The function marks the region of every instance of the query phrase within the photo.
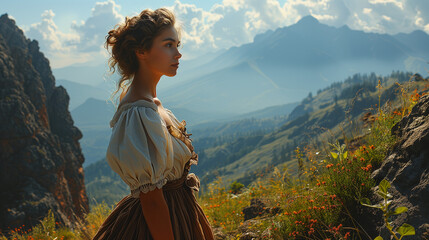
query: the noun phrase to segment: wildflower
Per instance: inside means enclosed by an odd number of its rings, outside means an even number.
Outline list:
[[[349,235],[350,237],[350,232],[348,232],[344,235],[344,239],[348,239]]]

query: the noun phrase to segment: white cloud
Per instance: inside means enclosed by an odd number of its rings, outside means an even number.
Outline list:
[[[387,21],[392,21],[392,18],[388,16],[384,15],[382,15],[382,18]]]
[[[322,23],[338,27],[347,24],[351,29],[383,33],[395,34],[399,32],[410,32],[416,29],[424,30],[429,33],[429,14],[423,14],[429,12],[429,1],[425,0],[288,0],[282,6],[278,0],[224,0],[220,3],[213,5],[210,10],[205,10],[193,4],[185,4],[177,0],[169,8],[173,10],[183,27],[182,38],[184,59],[190,58],[224,48],[241,45],[252,41],[255,35],[269,30],[294,24],[301,18],[310,14],[317,18]],[[118,22],[122,22],[124,18],[120,13],[120,7],[112,0],[96,3],[89,18],[79,23],[72,23],[71,28],[75,31],[71,34],[67,34],[57,28],[54,21],[54,13],[48,9],[43,15],[40,23],[33,24],[29,33],[40,41],[42,49],[46,49],[58,58],[71,54],[75,58],[69,62],[83,61],[85,55],[89,62],[97,56],[101,58],[106,58],[103,46],[105,34]]]
[[[78,41],[78,36],[71,34],[66,34],[60,31],[56,25],[53,19],[55,15],[52,10],[47,10],[42,13],[41,18],[42,16],[42,21],[38,23],[32,24],[27,34],[27,35],[40,41],[40,48],[55,51],[61,51],[65,45],[71,42]]]
[[[399,0],[369,0],[369,3],[374,4],[382,4],[386,5],[388,4],[392,4],[396,6],[401,9],[404,9],[403,3]]]
[[[71,27],[79,34],[80,40],[78,45],[79,51],[86,52],[96,52],[100,50],[104,41],[108,31],[113,28],[113,26],[120,22],[124,17],[118,13],[119,7],[113,0],[109,0],[105,2],[97,2],[92,10],[91,16],[84,22],[80,24],[73,23]]]
[[[188,53],[184,55],[184,59],[189,58],[198,55],[203,51],[212,50],[217,48],[213,36],[210,31],[212,28],[214,23],[218,21],[222,16],[218,14],[205,11],[202,9],[190,4],[183,4],[178,1],[176,1],[174,5],[169,8],[176,14],[177,20],[182,29],[182,39],[183,47],[182,51]]]
[[[371,8],[363,8],[363,11],[361,11],[365,14],[371,14],[372,10]]]
[[[76,63],[95,62],[100,62],[106,59],[105,49],[103,47],[107,31],[111,29],[124,18],[118,12],[119,7],[113,0],[109,0],[105,2],[97,2],[92,10],[91,15],[86,21],[81,21],[80,25],[75,22],[71,22],[71,33],[66,33],[58,28],[54,21],[55,13],[51,10],[44,11],[41,16],[41,22],[32,24],[26,34],[29,37],[38,41],[41,49],[48,57],[53,68],[59,68]]]
[[[8,13],[8,18],[12,20],[16,21],[15,17],[9,14]]]
[[[32,24],[26,34],[28,38],[35,39],[39,42],[40,49],[45,53],[49,59],[52,67],[60,67],[72,63],[81,62],[85,61],[83,57],[75,53],[75,49],[71,46],[74,43],[78,42],[79,38],[76,34],[69,34],[65,33],[58,29],[57,25],[55,24],[54,19],[55,13],[51,10],[46,10],[41,14],[42,20],[38,23]]]

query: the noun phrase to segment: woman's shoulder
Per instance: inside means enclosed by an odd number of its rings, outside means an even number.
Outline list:
[[[131,102],[124,102],[119,105],[113,117],[110,122],[110,126],[112,129],[119,120],[120,120],[122,115],[125,114],[129,113],[131,111],[137,111],[142,108],[147,108],[152,110],[155,112],[159,111],[157,106],[154,102],[143,99],[142,99]]]

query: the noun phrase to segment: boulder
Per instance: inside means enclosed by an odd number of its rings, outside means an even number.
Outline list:
[[[412,109],[411,113],[405,117],[392,128],[392,134],[398,136],[399,141],[390,152],[385,159],[379,169],[373,172],[372,176],[378,184],[384,178],[391,183],[391,187],[388,191],[393,195],[391,207],[394,208],[401,206],[408,207],[408,212],[392,217],[392,225],[398,227],[405,223],[412,225],[416,230],[416,235],[409,239],[429,239],[429,136],[429,95],[424,95]],[[390,239],[390,235],[387,231],[378,212],[377,219],[376,232],[381,234],[384,239]],[[374,197],[373,201],[378,201]]]

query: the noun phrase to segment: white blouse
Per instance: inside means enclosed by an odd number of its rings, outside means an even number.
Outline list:
[[[110,123],[112,128],[112,132],[106,155],[106,159],[112,170],[116,172],[130,188],[133,196],[138,198],[139,191],[146,193],[155,189],[155,187],[160,189],[169,181],[177,179],[181,177],[186,163],[194,155],[184,142],[170,134],[164,121],[158,113],[158,107],[155,103],[144,100],[139,100],[134,102],[124,104],[117,110]],[[176,128],[180,123],[170,110],[164,108],[172,121]]]

